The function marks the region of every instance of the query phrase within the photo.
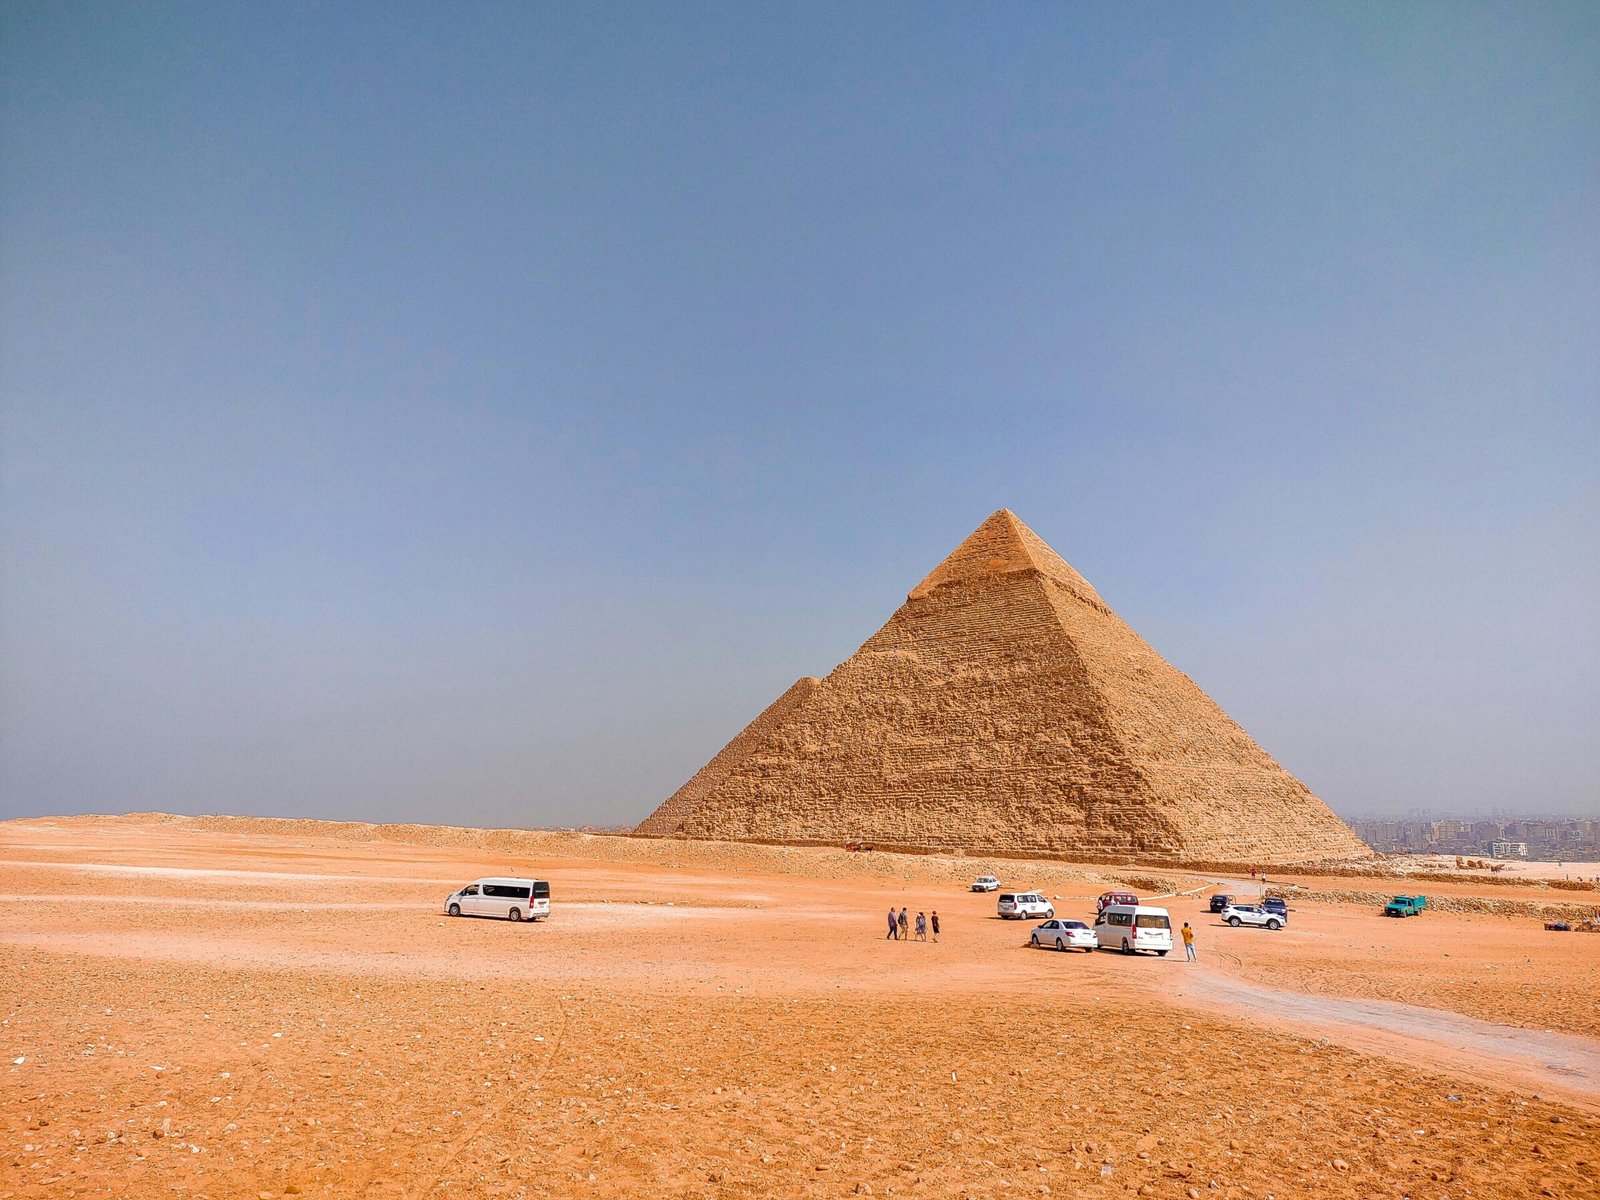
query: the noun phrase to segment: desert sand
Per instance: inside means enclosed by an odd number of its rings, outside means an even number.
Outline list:
[[[1358,897],[1394,890],[1392,878],[1297,877],[1287,931],[1228,930],[1203,910],[1215,878],[1196,873],[631,838],[144,816],[0,823],[0,964],[7,984],[0,1027],[0,1197],[557,1196],[1398,1197],[1600,1196],[1600,936],[1544,933],[1532,909],[1585,902],[1570,890],[1472,880],[1418,886],[1457,904],[1407,921],[1385,920]],[[990,867],[1011,884],[1043,887],[1064,915],[1087,915],[1099,890],[1126,880],[1196,926],[1201,961],[1028,950],[1028,925],[996,920],[993,897],[967,893],[964,881]],[[555,915],[539,925],[444,917],[441,902],[452,887],[489,873],[551,879]],[[939,944],[886,942],[883,915],[891,904],[942,914]]]

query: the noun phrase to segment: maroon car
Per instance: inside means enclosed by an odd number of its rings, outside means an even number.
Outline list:
[[[1109,905],[1127,905],[1136,906],[1140,903],[1138,897],[1132,893],[1124,891],[1109,891],[1099,897],[1097,903],[1097,913],[1104,911]]]

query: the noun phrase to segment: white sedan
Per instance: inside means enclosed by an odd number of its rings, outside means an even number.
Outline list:
[[[1058,950],[1079,949],[1092,952],[1098,948],[1098,939],[1093,929],[1082,921],[1067,919],[1051,919],[1034,928],[1030,940],[1034,948],[1052,947]]]

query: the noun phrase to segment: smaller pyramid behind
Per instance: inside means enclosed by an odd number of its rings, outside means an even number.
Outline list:
[[[825,679],[801,679],[637,828],[643,834],[792,842],[866,841],[882,847],[1063,854],[1084,859],[1273,864],[1366,858],[1372,853],[1313,793],[1274,761],[1186,676],[1172,667],[1106,606],[1092,586],[1007,509],[990,517],[914,589],[885,626]]]

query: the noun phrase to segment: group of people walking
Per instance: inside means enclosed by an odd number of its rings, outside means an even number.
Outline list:
[[[938,942],[940,934],[940,918],[937,910],[933,910],[930,916],[919,910],[914,919],[914,936],[911,931],[913,926],[906,907],[901,907],[898,911],[892,906],[888,909],[887,920],[888,930],[885,939],[927,941],[931,925],[932,941]]]

